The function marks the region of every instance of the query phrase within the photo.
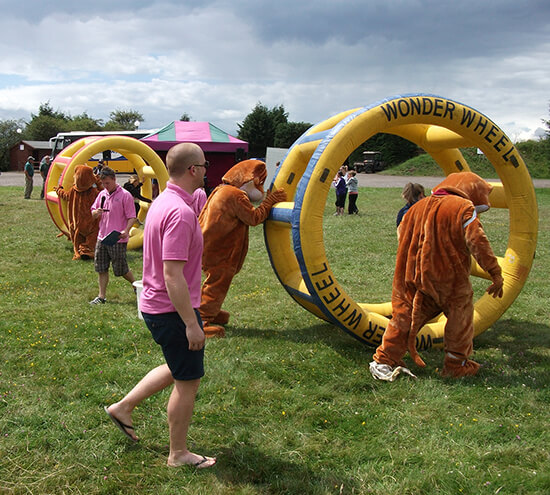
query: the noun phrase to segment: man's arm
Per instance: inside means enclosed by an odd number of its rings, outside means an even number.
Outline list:
[[[129,232],[132,226],[136,221],[137,219],[135,215],[135,211],[134,200],[133,196],[129,193],[125,191],[125,195],[123,198],[123,210],[124,214],[127,219],[127,224],[125,228],[121,233],[120,237],[125,238],[129,237]]]
[[[186,261],[170,260],[163,261],[163,270],[166,288],[170,299],[176,310],[182,319],[186,326],[186,333],[190,350],[199,350],[204,347],[205,339],[204,333],[198,322],[193,308],[191,302],[188,286],[183,273],[183,269],[185,265]]]
[[[120,233],[120,238],[126,238],[129,236],[129,232],[136,220],[135,216],[134,218],[132,218],[128,219],[126,228]]]
[[[101,217],[103,212],[102,208],[100,208],[101,200],[101,195],[98,195],[90,208],[91,214],[93,219],[97,219]]]

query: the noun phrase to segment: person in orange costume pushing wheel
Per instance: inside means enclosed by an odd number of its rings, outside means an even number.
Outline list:
[[[222,178],[222,183],[211,194],[199,217],[204,239],[204,247],[202,265],[206,278],[202,286],[200,312],[204,325],[204,330],[207,337],[224,336],[225,332],[223,325],[229,321],[229,313],[221,309],[233,278],[241,269],[248,250],[248,234],[249,226],[255,226],[265,221],[273,205],[286,199],[286,193],[282,189],[269,193],[256,209],[251,202],[260,202],[264,196],[263,186],[267,176],[265,163],[258,160],[245,160],[232,167]]]
[[[468,359],[473,350],[473,291],[469,278],[472,255],[482,268],[489,273],[493,283],[486,291],[494,297],[503,297],[503,279],[500,267],[482,227],[478,214],[489,209],[489,196],[492,186],[472,172],[451,173],[442,183],[435,187],[431,196],[420,200],[411,207],[399,227],[399,243],[392,292],[392,318],[383,336],[382,344],[378,347],[370,365],[371,374],[376,378],[392,382],[401,367],[410,374],[402,359],[408,349],[414,363],[421,367],[425,366],[416,349],[416,336],[421,327],[442,311],[447,318],[444,334],[445,357],[442,375],[456,377],[476,375],[480,364]]]

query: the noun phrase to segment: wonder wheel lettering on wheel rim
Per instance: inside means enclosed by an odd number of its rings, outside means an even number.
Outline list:
[[[264,227],[265,242],[274,271],[282,284],[293,299],[310,312],[342,329],[364,343],[375,346],[380,344],[391,313],[391,303],[361,303],[354,300],[339,283],[327,260],[323,239],[323,214],[332,179],[351,152],[372,136],[380,132],[398,135],[418,145],[433,157],[445,174],[471,170],[459,148],[474,147],[481,149],[496,171],[500,181],[488,181],[494,186],[490,198],[492,207],[509,209],[509,237],[505,254],[498,258],[504,278],[504,297],[496,300],[486,293],[476,301],[474,307],[474,327],[476,336],[492,325],[514,301],[524,285],[532,264],[536,246],[538,223],[538,211],[532,180],[518,151],[501,129],[483,114],[458,102],[428,94],[413,94],[393,97],[369,106],[344,112],[314,126],[295,142],[278,168],[272,187],[285,189],[289,201],[275,205]],[[424,349],[442,344],[446,318],[442,315],[422,328],[417,337],[417,349]],[[471,275],[489,280],[490,276],[473,261]]]
[[[166,167],[158,155],[146,144],[133,138],[125,136],[116,136],[94,137],[80,139],[61,151],[53,160],[46,180],[45,191],[46,206],[55,225],[68,237],[69,233],[67,222],[67,202],[59,198],[54,190],[55,186],[62,185],[64,189],[69,189],[73,184],[74,169],[78,165],[88,165],[89,160],[95,155],[104,151],[111,150],[121,154],[130,162],[143,184],[141,192],[144,197],[152,198],[152,179],[157,179],[160,191],[164,190],[168,177]],[[141,248],[143,241],[143,228],[133,227],[130,231],[130,236],[127,248],[132,249]],[[150,204],[142,201],[137,219],[143,224]]]

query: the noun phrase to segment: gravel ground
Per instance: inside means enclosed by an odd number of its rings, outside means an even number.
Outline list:
[[[379,174],[369,174],[362,173],[357,174],[359,186],[380,188],[391,187],[402,187],[407,183],[412,181],[421,183],[426,189],[430,189],[440,183],[444,177],[426,177],[394,176]],[[24,176],[23,172],[2,172],[0,176],[0,186],[24,186]],[[550,179],[534,179],[533,181],[535,188],[550,188]],[[124,174],[118,174],[117,181],[121,184],[126,182],[128,175]],[[41,186],[41,177],[35,173],[34,184],[35,188]]]

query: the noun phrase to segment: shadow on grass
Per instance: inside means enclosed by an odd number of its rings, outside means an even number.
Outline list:
[[[298,459],[286,459],[266,454],[253,445],[236,442],[231,445],[208,455],[214,455],[218,458],[215,467],[204,470],[197,470],[197,473],[213,473],[223,483],[226,488],[230,487],[234,490],[245,493],[247,487],[255,487],[260,488],[262,493],[280,493],[291,494],[324,493],[334,491],[334,487],[344,485],[347,491],[352,493],[358,489],[356,480],[345,476],[332,476],[317,472]],[[168,446],[153,445],[147,446],[147,450],[158,455],[158,462],[159,466],[163,465],[170,452]],[[126,448],[127,451],[134,449],[133,445]]]
[[[307,344],[317,344],[321,343],[330,347],[338,353],[349,358],[360,358],[361,361],[365,359],[365,351],[369,356],[374,352],[374,348],[364,344],[332,325],[320,322],[319,324],[301,328],[296,330],[292,330],[245,328],[237,328],[230,325],[226,326],[226,334],[230,337],[252,338],[268,340],[286,341]]]
[[[492,329],[482,334],[475,339],[474,344],[478,358],[482,365],[482,377],[498,386],[519,386],[540,389],[550,382],[550,361],[548,349],[550,348],[550,326],[522,321],[514,320],[499,320]]]
[[[489,330],[474,339],[474,359],[482,365],[480,372],[476,378],[461,380],[475,384],[480,378],[497,386],[525,386],[538,389],[550,382],[550,359],[547,351],[550,347],[550,326],[516,320],[500,320]],[[368,366],[375,349],[362,343],[334,326],[326,323],[319,324],[295,330],[280,330],[226,327],[228,336],[262,339],[280,340],[298,343],[324,344],[342,356],[360,366]],[[422,352],[422,356],[426,364],[426,368],[413,370],[420,378],[433,376],[434,370],[443,366],[443,356],[441,348]]]
[[[254,446],[237,443],[222,450],[218,456],[218,461],[216,469],[216,474],[221,481],[237,489],[249,486],[263,487],[267,493],[303,494],[308,493],[326,493],[334,490],[335,485],[339,486],[343,485],[352,492],[356,489],[356,481],[349,477],[345,479],[337,478],[317,472],[300,461],[267,455]]]

